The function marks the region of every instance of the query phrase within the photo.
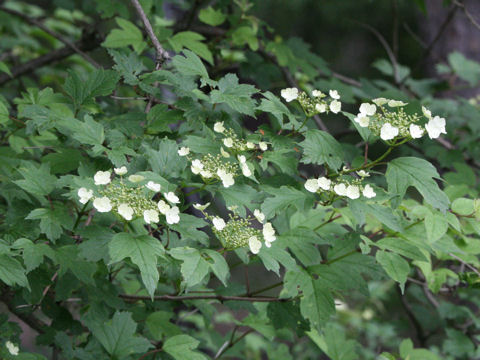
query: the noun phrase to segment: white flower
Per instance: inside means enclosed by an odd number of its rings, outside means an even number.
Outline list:
[[[200,160],[196,159],[194,161],[193,159],[191,166],[191,170],[193,174],[198,174],[202,171],[204,166]]]
[[[259,142],[259,146],[260,150],[265,151],[268,149],[268,144],[265,142]]]
[[[218,169],[217,172],[217,174],[222,181],[224,187],[227,188],[233,185],[234,183],[234,179],[232,174],[228,173],[223,169]]]
[[[247,142],[246,145],[247,148],[249,149],[253,149],[255,148],[255,144],[251,142]]]
[[[252,174],[251,170],[250,169],[247,164],[248,163],[242,163],[241,165],[241,169],[244,176],[246,177],[250,177]]]
[[[313,90],[312,92],[312,96],[315,97],[324,97],[325,95],[319,90]]]
[[[329,106],[330,110],[331,111],[336,114],[337,113],[340,111],[341,111],[341,105],[342,105],[340,101],[335,100],[331,102]]]
[[[161,214],[162,213],[164,216],[170,208],[170,205],[165,202],[164,200],[160,200],[157,204],[157,206]]]
[[[417,138],[421,138],[423,136],[424,132],[424,130],[419,126],[415,124],[410,124],[409,130],[410,132],[411,137],[415,139]]]
[[[153,209],[148,209],[150,210],[145,210],[143,214],[144,220],[147,224],[154,223],[158,223],[159,221],[159,215],[157,211]]]
[[[385,98],[381,97],[382,98],[377,98],[372,100],[372,102],[376,104],[377,106],[381,106],[387,103],[388,103],[389,100]]]
[[[366,103],[362,103],[359,110],[361,114],[364,114],[368,116],[373,116],[376,112],[376,106],[373,104]]]
[[[147,188],[155,192],[159,192],[161,188],[161,185],[152,181],[149,181],[146,185]]]
[[[111,211],[112,207],[112,205],[110,199],[107,197],[106,196],[99,198],[95,198],[93,205],[99,212],[107,212]]]
[[[111,175],[109,171],[99,171],[94,175],[94,179],[95,185],[105,185],[110,183],[111,179],[110,177]]]
[[[385,123],[382,127],[381,129],[380,136],[384,141],[393,139],[398,135],[399,131],[399,129],[395,127],[394,127],[389,123]]]
[[[240,163],[246,163],[246,157],[243,155],[238,155],[237,158]]]
[[[422,107],[422,112],[426,118],[430,119],[432,118],[432,114],[430,110],[423,106]]]
[[[256,209],[255,208],[253,215],[254,213],[254,217],[261,223],[265,220],[265,216],[260,210]]]
[[[343,183],[338,183],[340,184],[336,184],[333,189],[335,193],[341,196],[345,196],[346,194],[346,185]]]
[[[248,240],[250,251],[254,254],[258,254],[262,246],[262,244],[258,239],[256,236],[253,236],[248,239]]]
[[[357,174],[361,177],[368,177],[370,176],[369,172],[367,172],[364,170],[360,170],[356,172],[358,173]]]
[[[221,122],[216,122],[214,125],[214,131],[219,133],[223,133],[225,130],[224,123],[223,121]]]
[[[373,188],[368,184],[364,187],[364,188],[362,192],[364,196],[368,198],[372,198],[376,196],[376,194]]]
[[[163,194],[166,199],[167,200],[171,203],[176,204],[180,202],[178,197],[173,193],[175,192],[168,192]]]
[[[409,103],[405,103],[401,101],[397,100],[389,100],[388,102],[388,106],[393,107],[401,107],[406,105]]]
[[[114,172],[118,175],[120,176],[125,175],[128,171],[126,167],[127,166],[123,166],[119,168],[114,168]]]
[[[80,203],[85,204],[93,197],[93,190],[89,190],[83,187],[78,190],[78,194]]]
[[[132,220],[134,211],[132,207],[131,207],[127,204],[122,203],[122,204],[119,205],[117,210],[120,215],[124,218],[129,221]]]
[[[226,224],[224,220],[222,218],[218,217],[214,217],[212,220],[212,222],[216,230],[221,231],[225,228]]]
[[[340,95],[339,95],[337,90],[330,90],[329,92],[329,96],[333,99],[337,100],[340,99]]]
[[[207,203],[203,205],[199,203],[197,203],[193,204],[193,207],[198,210],[202,211],[206,209],[210,204],[210,202]]]
[[[315,110],[319,112],[319,113],[323,113],[326,112],[327,108],[325,104],[321,103],[323,104],[316,104],[315,106]]]
[[[222,148],[224,147],[221,147],[220,150],[221,155],[226,158],[229,158],[230,156],[231,155]]]
[[[232,147],[233,145],[233,139],[231,138],[225,138],[223,141],[224,145],[228,148]]]
[[[168,224],[175,224],[179,222],[180,220],[179,212],[179,208],[176,206],[174,206],[167,211],[165,215],[166,215],[166,220]]]
[[[271,223],[269,222],[268,222],[263,226],[262,233],[265,241],[265,245],[268,247],[272,246],[271,245],[271,242],[273,242],[276,240],[275,231]]]
[[[297,99],[298,95],[298,89],[296,88],[288,88],[281,90],[281,95],[287,102],[291,102],[293,100]]]
[[[321,177],[317,179],[318,186],[324,190],[329,190],[331,185],[331,180],[325,177]]]
[[[346,189],[346,196],[350,198],[351,199],[357,199],[361,196],[360,195],[359,187],[355,185],[349,185]]]
[[[12,343],[13,342],[7,341],[5,345],[8,350],[9,351],[11,355],[16,356],[19,354],[19,347]]]
[[[146,178],[145,177],[141,175],[133,174],[135,175],[130,175],[128,178],[129,181],[135,183],[142,181]]]
[[[354,119],[354,121],[358,123],[361,127],[368,127],[370,119],[367,115],[363,113],[359,113]]]
[[[178,151],[178,155],[184,157],[182,156],[186,156],[190,153],[190,149],[187,147],[181,147]]]
[[[205,178],[211,178],[213,176],[211,172],[206,170],[202,170],[200,173],[201,176]]]
[[[317,191],[319,188],[318,180],[316,179],[309,179],[305,182],[304,186],[306,190],[313,193],[317,192]]]
[[[428,123],[425,126],[426,129],[430,138],[433,139],[438,138],[442,133],[446,135],[446,131],[445,127],[446,123],[445,119],[438,116],[433,117],[435,118],[430,119]]]

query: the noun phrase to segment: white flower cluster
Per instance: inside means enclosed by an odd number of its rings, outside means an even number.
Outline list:
[[[98,187],[97,192],[100,196],[94,196],[94,190],[81,187],[78,191],[78,194],[80,203],[84,204],[93,199],[93,205],[96,210],[104,213],[112,211],[112,210],[124,219],[129,221],[142,216],[146,224],[156,223],[160,222],[159,213],[164,214],[167,224],[174,224],[180,222],[179,209],[176,205],[180,202],[179,198],[172,192],[164,192],[163,196],[166,201],[161,200],[157,203],[152,200],[152,196],[161,191],[161,185],[152,181],[148,181],[145,185],[140,185],[145,179],[142,175],[136,174],[130,175],[125,183],[122,176],[127,173],[127,169],[124,165],[123,167],[114,169],[115,174],[120,175],[120,180],[112,180],[111,171],[98,171],[94,176],[94,182]]]
[[[358,199],[362,195],[367,198],[372,198],[377,195],[370,184],[363,185],[362,181],[364,178],[369,176],[369,173],[361,170],[356,173],[360,176],[360,179],[356,179],[350,182],[340,180],[335,182],[325,177],[320,177],[317,179],[309,179],[305,182],[304,186],[308,191],[313,193],[332,192],[340,196],[345,196],[351,199]]]
[[[421,138],[426,131],[431,139],[438,138],[442,133],[446,134],[445,127],[446,123],[445,119],[438,116],[432,117],[431,111],[422,106],[422,112],[427,121],[423,127],[417,123],[421,120],[421,116],[416,113],[412,115],[406,114],[402,107],[408,104],[401,101],[383,98],[372,99],[373,104],[367,103],[362,103],[360,107],[359,112],[354,119],[361,127],[368,127],[374,133],[386,141],[392,140],[398,137],[407,139],[411,138],[414,139]]]
[[[7,341],[5,344],[6,347],[10,354],[14,356],[18,356],[19,352],[19,347],[15,345],[15,344],[10,341]]]
[[[207,154],[200,159],[191,159],[191,169],[192,173],[201,175],[204,180],[213,179],[220,180],[225,188],[232,186],[235,182],[234,178],[238,172],[239,166],[238,164],[232,161],[225,160],[223,156],[219,154],[215,156]]]
[[[265,215],[258,209],[254,210],[254,217],[241,218],[235,211],[235,207],[229,208],[232,212],[229,216],[229,220],[225,221],[222,217],[212,216],[204,212],[210,203],[204,205],[196,204],[192,205],[204,214],[206,218],[212,222],[212,230],[227,250],[231,250],[245,246],[249,246],[250,251],[254,254],[258,253],[262,246],[262,240],[267,248],[271,247],[271,243],[276,240],[276,234],[275,230],[270,222],[265,222]],[[251,222],[255,220],[262,224],[262,230],[252,227]]]
[[[281,95],[288,103],[296,99],[300,104],[307,115],[308,116],[312,116],[316,114],[323,113],[330,111],[336,114],[341,111],[341,107],[340,96],[337,90],[330,90],[328,95],[330,99],[326,101],[327,95],[319,90],[312,90],[312,97],[310,97],[304,92],[299,91],[297,88],[287,88],[282,90],[281,91]]]

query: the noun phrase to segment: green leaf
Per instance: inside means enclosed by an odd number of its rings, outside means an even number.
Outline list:
[[[18,180],[13,182],[27,192],[34,195],[43,196],[47,195],[52,192],[55,187],[57,181],[56,177],[50,174],[50,168],[49,164],[43,164],[37,168],[33,162],[23,162],[21,167],[18,170],[25,180]]]
[[[427,235],[428,243],[432,243],[436,241],[442,237],[447,232],[448,228],[448,222],[445,216],[439,214],[429,213],[425,218],[425,227]]]
[[[469,83],[470,86],[475,86],[480,80],[480,65],[478,62],[467,59],[464,55],[456,51],[449,54],[448,59],[450,65],[455,73],[463,80]]]
[[[452,203],[451,207],[452,211],[459,215],[464,216],[468,216],[474,214],[476,209],[475,208],[475,201],[471,199],[465,198],[456,198]]]
[[[166,340],[163,346],[163,350],[177,360],[207,360],[207,357],[200,353],[201,352],[194,351],[198,346],[200,342],[197,340],[187,335],[177,335]]]
[[[170,321],[174,314],[170,312],[164,311],[157,311],[152,313],[147,317],[146,322],[147,327],[150,332],[155,340],[161,340],[164,336],[168,337],[178,335],[182,333],[182,330],[176,325]]]
[[[227,263],[224,257],[218,252],[214,250],[205,249],[203,252],[205,254],[209,257],[207,260],[213,272],[218,279],[227,287],[227,281],[230,275],[229,268]]]
[[[150,343],[146,338],[136,335],[135,335],[137,324],[132,318],[131,312],[116,312],[113,317],[109,322],[103,324],[97,323],[90,324],[90,328],[94,336],[102,345],[109,354],[115,359],[121,359],[130,358],[132,354],[137,354],[145,352],[153,346]]]
[[[83,105],[94,105],[93,98],[99,96],[105,96],[111,94],[115,88],[119,78],[118,72],[111,70],[104,70],[101,68],[94,71],[88,75],[87,79],[81,79],[76,72],[70,71],[64,85],[64,89],[68,96],[72,99],[74,104],[77,108]]]
[[[205,40],[205,37],[195,32],[189,31],[184,31],[176,34],[168,40],[175,52],[180,52],[184,47],[192,51],[204,59],[208,62],[213,65],[213,57],[210,51],[206,45],[201,41]]]
[[[447,211],[449,204],[449,199],[439,187],[433,178],[440,178],[434,166],[426,160],[414,157],[401,157],[393,160],[389,162],[386,174],[386,178],[388,185],[388,191],[394,194],[398,194],[399,198],[396,202],[398,204],[400,200],[404,197],[406,191],[409,186],[414,186],[424,198],[426,202],[443,212]]]
[[[147,235],[140,235],[136,236],[129,233],[119,233],[113,237],[109,245],[109,251],[112,263],[117,262],[129,257],[135,265],[137,265],[140,271],[143,283],[152,299],[159,280],[159,274],[157,268],[157,261],[159,256],[164,257],[164,249],[159,240]]]
[[[305,203],[308,199],[308,196],[304,192],[288,186],[281,186],[280,189],[276,189],[271,192],[275,195],[266,199],[265,200],[262,205],[262,211],[265,215],[267,219],[271,218],[276,214],[285,211],[287,207],[291,206],[295,206],[299,210],[303,210]]]
[[[60,267],[59,272],[59,276],[62,277],[68,272],[66,271],[71,271],[80,281],[86,284],[94,285],[93,275],[97,269],[97,265],[94,263],[85,261],[78,256],[80,251],[77,245],[66,245],[61,247],[56,250],[55,257]]]
[[[259,44],[256,32],[252,27],[246,26],[240,26],[231,34],[234,45],[244,46],[242,45],[248,44],[248,45],[252,51],[258,51]]]
[[[256,105],[256,101],[250,97],[257,92],[259,91],[254,86],[245,84],[239,84],[238,77],[234,74],[228,74],[218,81],[218,90],[212,90],[210,94],[212,104],[213,103],[226,103],[229,107],[235,111],[252,116],[253,118]]]
[[[295,116],[291,113],[289,109],[280,99],[270,92],[266,92],[261,94],[265,97],[261,101],[261,102],[257,109],[258,110],[270,113],[282,124],[285,115],[290,121],[295,121]]]
[[[8,122],[9,120],[9,112],[7,107],[1,100],[0,102],[0,124],[3,124]]]
[[[12,247],[18,249],[23,249],[23,257],[26,268],[27,273],[37,268],[42,262],[45,255],[51,259],[55,259],[54,252],[47,244],[41,243],[34,243],[30,240],[25,238],[21,238],[16,240]]]
[[[188,75],[199,76],[205,79],[209,79],[209,77],[206,69],[199,57],[193,52],[188,50],[184,50],[183,53],[184,56],[180,55],[176,55],[172,60],[172,63],[178,71],[184,75]]]
[[[185,157],[178,157],[178,146],[175,141],[165,138],[160,141],[158,145],[158,151],[148,147],[146,151],[147,158],[152,168],[153,172],[157,173],[167,179],[178,178],[187,164]]]
[[[136,53],[131,52],[127,55],[119,51],[109,50],[109,53],[112,57],[116,64],[112,68],[120,73],[126,83],[130,85],[136,85],[140,82],[137,77],[145,68],[142,61]]]
[[[4,72],[6,73],[12,77],[12,74],[9,68],[4,62],[0,61],[0,72]]]
[[[309,164],[311,163],[319,165],[325,164],[334,169],[339,169],[343,162],[343,150],[341,146],[331,135],[324,131],[314,129],[306,131],[305,140],[298,145],[303,147],[302,163]]]
[[[208,235],[204,232],[198,229],[205,227],[208,224],[202,219],[189,214],[180,213],[180,219],[179,223],[171,225],[170,226],[171,229],[178,232],[180,234],[182,241],[189,241],[196,242],[200,243],[204,245],[208,245]]]
[[[58,203],[52,208],[38,208],[29,213],[26,219],[31,220],[40,220],[40,229],[42,233],[46,234],[47,238],[54,242],[60,237],[63,232],[63,228],[67,229],[71,229],[73,225],[73,218],[69,214],[68,209],[62,204]]]
[[[334,300],[329,290],[320,279],[314,280],[309,276],[305,280],[305,281],[299,284],[300,288],[303,292],[303,295],[300,302],[300,309],[303,316],[310,321],[311,325],[316,328],[320,328],[324,322],[326,322],[335,312],[335,307]]]
[[[348,340],[347,339],[343,330],[333,324],[328,324],[325,328],[323,337],[326,345],[326,349],[323,349],[328,356],[332,360],[356,360],[358,357],[358,349],[360,345],[359,343],[352,339]]]
[[[429,261],[418,247],[406,241],[405,239],[401,238],[391,237],[387,237],[389,238],[384,238],[376,242],[375,245],[384,250],[388,250],[398,254],[409,258],[413,260],[424,261]]]
[[[118,48],[127,46],[131,45],[137,53],[141,53],[146,46],[146,44],[143,40],[143,36],[141,31],[139,28],[129,21],[119,17],[117,17],[116,20],[121,29],[113,29],[107,36],[105,40],[101,45],[108,48]]]
[[[209,25],[213,26],[217,26],[223,23],[226,19],[226,15],[221,12],[220,10],[216,10],[212,7],[210,6],[208,7],[200,10],[199,14],[198,15],[200,21]]]
[[[193,248],[187,247],[178,247],[170,250],[170,255],[174,258],[183,261],[181,268],[181,272],[185,282],[190,287],[199,284],[209,272],[210,264],[206,261],[202,255],[199,250]]]
[[[238,210],[241,216],[245,216],[246,214],[245,208],[253,208],[252,202],[258,198],[258,192],[254,188],[246,184],[242,184],[226,188],[221,187],[218,191],[222,196],[225,201],[225,204],[227,207],[232,206],[239,206]]]
[[[100,145],[104,142],[105,138],[104,129],[103,125],[95,121],[90,115],[85,115],[84,122],[79,122],[75,123],[74,130],[71,135],[77,140],[83,144],[94,145]],[[73,130],[73,127],[70,129]]]
[[[10,256],[6,254],[0,254],[0,280],[9,286],[18,285],[29,288],[28,280],[25,274],[25,270],[19,262]]]
[[[401,256],[391,252],[377,251],[376,258],[378,262],[384,269],[389,276],[394,280],[398,282],[403,286],[407,279],[408,274],[410,270],[408,262],[401,257]]]

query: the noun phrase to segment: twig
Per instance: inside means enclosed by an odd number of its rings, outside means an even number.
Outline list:
[[[86,60],[91,63],[94,67],[99,68],[101,67],[96,61],[83,51],[74,43],[67,39],[61,35],[45,26],[42,22],[30,17],[25,14],[12,9],[6,8],[0,5],[0,11],[2,11],[21,18],[32,25],[34,25],[72,49],[75,52],[82,56]]]
[[[137,359],[140,360],[141,360],[145,358],[149,355],[163,351],[163,349],[161,348],[157,349],[155,349],[148,352],[144,354],[139,358]]]
[[[167,51],[162,47],[159,41],[154,32],[150,22],[147,17],[141,5],[138,0],[131,0],[132,5],[134,6],[145,27],[145,29],[150,39],[151,40],[156,51],[156,60],[157,66],[161,67],[164,62],[169,59],[169,55]]]
[[[46,65],[50,65],[66,58],[75,53],[75,52],[70,46],[66,46],[31,60],[25,63],[11,69],[12,76],[5,73],[0,73],[0,86],[19,77],[32,72]],[[82,51],[87,51],[92,50],[99,46],[101,42],[100,39],[92,34],[88,34],[91,36],[88,36],[75,43],[75,46]]]
[[[478,23],[469,11],[468,11],[463,3],[457,0],[453,0],[453,4],[462,9],[464,13],[470,22],[479,30],[480,30],[480,23]]]
[[[280,302],[289,301],[289,299],[282,299],[274,297],[233,296],[213,295],[188,295],[184,296],[166,295],[162,295],[158,296],[154,296],[153,301],[180,301],[191,300],[212,299],[221,301],[238,301],[261,302]],[[124,294],[120,294],[119,297],[124,299],[133,301],[144,300],[151,300],[151,296],[134,295]]]
[[[251,333],[255,331],[254,329],[250,329],[246,331],[235,340],[233,341],[232,342],[233,334],[231,340],[227,343],[226,347],[224,343],[215,356],[214,359],[219,359],[228,349],[232,347],[240,341],[246,336]]]
[[[459,257],[454,254],[450,252],[448,255],[454,258],[463,264],[468,268],[474,272],[479,276],[480,276],[480,272],[473,266],[469,264]]]

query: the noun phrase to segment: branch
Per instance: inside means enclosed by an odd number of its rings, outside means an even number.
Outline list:
[[[230,339],[227,343],[224,343],[215,356],[214,359],[219,359],[228,349],[232,347],[246,336],[251,333],[255,331],[254,329],[250,329],[246,331],[236,339],[234,341],[233,339],[235,332],[235,328]]]
[[[156,51],[156,55],[157,71],[165,61],[169,59],[169,55],[167,51],[162,47],[152,28],[151,24],[138,0],[131,0],[132,5],[134,6],[136,10],[144,25],[146,31],[150,39],[151,40]]]
[[[457,0],[453,0],[453,4],[462,9],[464,13],[470,22],[479,30],[480,30],[480,23],[477,22],[469,11],[468,11],[463,3]]]
[[[210,299],[222,301],[238,301],[261,302],[282,302],[289,301],[289,299],[283,299],[272,297],[260,297],[238,296],[209,295],[188,295],[184,296],[164,295],[159,296],[154,296],[153,301],[180,301],[191,300]],[[132,301],[145,300],[151,300],[150,296],[133,295],[125,294],[120,294],[119,297],[123,299]]]
[[[24,313],[20,311],[12,304],[13,298],[12,294],[8,292],[0,293],[0,301],[4,302],[11,313],[15,315],[25,323],[40,334],[45,333],[44,329],[48,326],[40,320],[31,313],[30,314]]]
[[[5,73],[0,73],[0,85],[1,85],[26,74],[28,74],[46,65],[49,65],[64,59],[75,53],[75,52],[70,46],[66,46],[49,53],[38,57],[16,67],[11,70],[12,76]],[[74,44],[75,46],[82,51],[89,51],[94,49],[100,45],[101,40],[93,34],[89,34]]]
[[[476,268],[465,261],[459,257],[452,253],[448,253],[448,255],[459,261],[459,262],[463,264],[468,268],[474,272],[479,276],[480,276],[480,272]]]
[[[52,30],[47,27],[41,22],[22,13],[12,9],[6,8],[0,5],[0,11],[2,11],[21,18],[32,25],[36,26],[48,34],[55,38],[69,47],[75,52],[82,56],[86,60],[91,63],[94,67],[99,68],[101,67],[97,62],[79,48],[77,46],[75,43],[73,43],[61,35]]]

